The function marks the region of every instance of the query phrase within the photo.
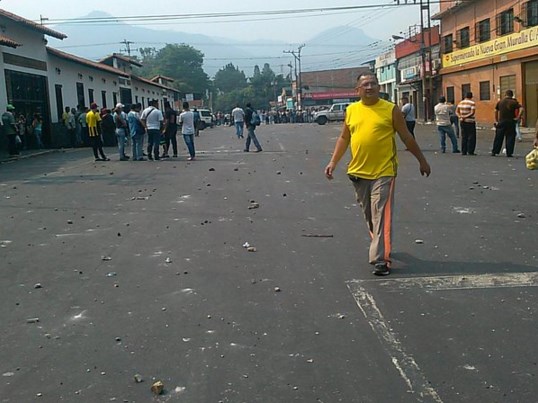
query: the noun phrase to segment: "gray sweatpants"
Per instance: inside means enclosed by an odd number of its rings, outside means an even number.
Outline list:
[[[353,178],[352,182],[354,186],[357,200],[361,207],[371,236],[371,241],[369,251],[369,263],[373,264],[386,262],[390,267],[391,260],[392,234],[392,215],[394,203],[394,199],[395,177],[383,177],[373,180],[358,178]]]

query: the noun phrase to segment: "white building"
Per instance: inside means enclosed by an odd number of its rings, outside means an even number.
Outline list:
[[[30,122],[34,113],[39,113],[43,118],[43,138],[45,145],[56,147],[67,145],[66,131],[61,118],[65,108],[87,107],[94,101],[99,107],[112,109],[118,102],[128,104],[140,102],[145,107],[151,99],[160,100],[161,108],[166,100],[176,103],[180,99],[179,92],[162,81],[162,76],[157,76],[154,81],[133,75],[132,66],[142,66],[136,61],[121,55],[115,54],[98,62],[82,58],[47,46],[46,36],[62,39],[67,38],[64,34],[0,9],[0,26],[2,30],[0,37],[0,109],[3,113],[7,104],[15,105],[16,115],[23,114]],[[6,146],[0,142],[0,147]]]

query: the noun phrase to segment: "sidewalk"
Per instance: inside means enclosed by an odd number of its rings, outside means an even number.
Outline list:
[[[15,156],[10,156],[7,151],[1,150],[0,153],[0,164],[12,162],[23,159],[26,159],[43,155],[57,152],[64,151],[64,149],[34,149],[32,150],[25,150],[21,151],[19,155]]]

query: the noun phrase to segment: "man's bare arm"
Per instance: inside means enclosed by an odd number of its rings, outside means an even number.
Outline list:
[[[421,175],[429,176],[431,172],[431,169],[428,163],[416,141],[407,128],[405,121],[401,115],[397,110],[396,106],[392,111],[393,119],[393,125],[394,129],[398,132],[400,138],[407,148],[415,157],[419,163],[419,167]]]
[[[325,174],[328,179],[333,179],[333,173],[336,166],[346,151],[349,145],[350,139],[350,133],[349,128],[344,121],[342,128],[341,134],[337,140],[331,159],[325,169]],[[402,118],[403,120],[403,115],[400,115]]]

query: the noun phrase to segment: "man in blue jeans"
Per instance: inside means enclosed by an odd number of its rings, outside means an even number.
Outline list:
[[[164,118],[162,112],[158,108],[158,100],[153,99],[148,106],[142,113],[140,119],[148,134],[148,144],[147,151],[149,160],[159,160],[160,158],[159,153],[161,134]],[[152,149],[154,154],[152,157]]]
[[[251,106],[251,102],[246,104],[245,119],[245,123],[247,128],[248,134],[246,141],[244,152],[250,152],[250,146],[252,140],[257,150],[254,152],[261,152],[262,148],[256,136],[255,131],[256,126],[253,124],[251,122],[254,111]]]
[[[439,102],[434,108],[437,130],[439,134],[441,150],[444,154],[446,151],[446,135],[448,135],[451,141],[452,145],[452,153],[460,153],[460,149],[459,151],[457,141],[450,119],[450,105],[446,103],[446,99],[443,95],[439,98]]]
[[[141,103],[137,103],[132,105],[127,117],[128,124],[132,143],[132,155],[133,161],[145,161],[145,158],[143,158],[143,145],[145,130],[140,121],[140,117],[139,115],[141,107]]]

